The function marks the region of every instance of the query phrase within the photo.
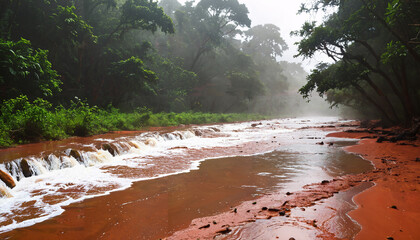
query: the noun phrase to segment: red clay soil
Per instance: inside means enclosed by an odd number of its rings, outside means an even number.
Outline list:
[[[197,239],[230,238],[228,234],[241,228],[245,228],[251,224],[258,224],[258,219],[277,219],[273,221],[288,229],[287,233],[294,234],[313,234],[311,239],[343,239],[329,221],[335,216],[325,216],[338,213],[339,209],[333,213],[328,212],[328,209],[335,209],[338,205],[334,204],[334,199],[337,193],[348,190],[365,182],[372,182],[376,185],[357,195],[354,199],[358,206],[356,210],[350,212],[350,216],[360,224],[362,229],[357,235],[355,239],[406,239],[420,239],[420,204],[419,184],[420,180],[420,142],[377,143],[375,139],[363,139],[357,145],[346,147],[347,151],[359,154],[364,158],[371,161],[375,167],[374,171],[356,175],[349,175],[332,180],[306,186],[300,191],[286,194],[281,193],[265,196],[255,201],[244,202],[230,211],[213,216],[193,220],[188,228],[177,232],[167,239]],[[357,132],[351,133],[339,132],[328,135],[330,137],[359,138],[373,136],[373,134]],[[316,203],[318,212],[308,212]],[[299,211],[305,211],[305,207],[308,211],[295,214]],[[272,237],[278,239],[277,234]],[[290,223],[294,224],[290,228]]]
[[[420,181],[420,142],[409,142],[391,143],[389,142],[377,143],[375,139],[366,139],[361,141],[358,145],[351,146],[346,148],[347,151],[361,154],[364,158],[373,162],[379,175],[374,181],[375,186],[363,192],[355,197],[358,208],[350,213],[350,216],[362,225],[362,229],[355,239],[398,239],[411,240],[420,239],[420,192],[419,194]],[[345,134],[346,137],[351,137],[355,134]],[[332,136],[343,135],[342,134],[332,134]]]

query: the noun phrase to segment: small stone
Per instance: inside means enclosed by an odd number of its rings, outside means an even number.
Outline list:
[[[214,222],[212,223],[216,225],[218,223],[216,221],[212,221]]]
[[[210,224],[205,225],[198,228],[200,229],[209,228],[210,226]]]
[[[262,207],[262,210],[267,210],[269,208],[265,207]]]
[[[292,237],[290,238],[288,239],[290,240],[294,240],[296,239]]]
[[[280,211],[279,214],[281,216],[285,216],[286,212],[285,214],[285,211]]]
[[[215,233],[222,234],[226,234],[232,231],[227,227],[226,228],[218,231]]]
[[[237,213],[237,208],[234,208],[233,212],[236,213]]]
[[[322,184],[325,185],[323,184],[328,184],[330,182],[328,180],[324,180],[320,183]]]
[[[286,195],[291,195],[293,193],[287,192]]]
[[[389,208],[395,209],[398,209],[397,206],[394,205]]]
[[[394,238],[392,237],[387,237],[387,240],[394,240]]]
[[[251,203],[254,205],[258,203],[256,202]]]

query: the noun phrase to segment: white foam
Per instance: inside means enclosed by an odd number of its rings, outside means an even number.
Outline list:
[[[280,136],[285,133],[289,133],[306,125],[327,125],[326,123],[337,120],[337,118],[311,118],[311,122],[300,122],[305,119],[282,119],[199,127],[195,128],[203,130],[215,128],[220,129],[221,136],[208,138],[195,136],[192,131],[178,131],[161,135],[157,133],[142,133],[134,137],[118,138],[131,143],[131,145],[122,141],[116,144],[114,140],[99,138],[95,140],[114,144],[119,150],[121,154],[114,157],[107,151],[101,150],[94,152],[81,152],[83,163],[79,163],[74,157],[62,156],[61,160],[55,155],[48,156],[49,164],[34,157],[27,160],[31,167],[37,175],[25,179],[22,174],[16,172],[13,176],[21,179],[10,192],[13,197],[0,199],[0,233],[23,227],[29,226],[59,215],[64,211],[62,207],[89,198],[108,194],[113,191],[123,190],[131,186],[133,182],[158,178],[176,174],[183,173],[198,169],[201,163],[208,159],[220,158],[222,156],[193,160],[188,168],[166,173],[162,173],[152,177],[131,178],[113,174],[104,169],[108,167],[128,167],[138,169],[149,167],[159,163],[149,160],[155,157],[171,155],[183,155],[189,149],[197,149],[234,146],[248,142],[261,140],[273,136]],[[35,206],[39,207],[41,213],[26,220],[1,226],[1,222],[18,217],[10,214],[18,209],[22,204],[35,200]],[[51,204],[44,199],[49,196],[64,199],[60,202]],[[273,128],[262,127],[258,128],[251,127],[251,123],[261,123],[261,126],[273,125]],[[0,163],[0,169],[6,170],[4,165]],[[124,143],[129,150],[124,150],[123,145]],[[255,155],[263,153],[255,153],[250,155]]]

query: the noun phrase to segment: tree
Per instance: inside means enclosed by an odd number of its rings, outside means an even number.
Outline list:
[[[200,34],[195,36],[197,38],[192,40],[193,46],[197,47],[189,69],[191,70],[195,70],[196,65],[202,55],[220,45],[224,37],[235,30],[239,27],[250,27],[251,21],[248,17],[248,10],[244,4],[240,4],[237,0],[201,0],[190,14],[190,22]],[[187,6],[187,10],[192,8]],[[183,23],[179,21],[181,25]]]
[[[40,49],[33,50],[30,41],[23,39],[16,42],[11,41],[7,41],[0,39],[0,101],[24,95],[28,96],[32,100],[38,97],[51,97],[53,94],[61,91],[60,87],[61,82],[56,71],[52,69],[52,65],[48,60],[48,51]]]
[[[337,7],[338,11],[317,27],[315,23],[306,23],[301,30],[294,33],[304,38],[299,43],[299,56],[310,57],[316,52],[323,52],[335,62],[343,62],[356,66],[361,65],[368,74],[362,79],[369,88],[367,92],[369,96],[376,93],[375,101],[379,101],[382,109],[387,109],[387,115],[395,122],[400,118],[399,110],[403,112],[405,121],[409,121],[414,116],[419,114],[419,106],[414,107],[413,98],[417,98],[415,88],[419,87],[414,79],[419,72],[420,63],[417,56],[420,48],[411,46],[408,39],[413,33],[413,29],[407,27],[409,19],[416,19],[415,11],[412,7],[412,1],[400,1],[396,0],[381,2],[362,0],[353,0],[349,1],[317,1],[306,11],[316,11],[321,8],[332,6]],[[400,5],[404,5],[406,10],[406,16],[398,20],[398,24],[393,25],[390,19],[394,7]],[[400,103],[391,100],[396,97]]]

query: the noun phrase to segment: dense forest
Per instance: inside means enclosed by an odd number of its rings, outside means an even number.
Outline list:
[[[249,114],[255,113],[273,116],[285,113],[288,84],[296,77],[304,78],[306,74],[301,65],[279,61],[279,56],[288,48],[277,26],[270,24],[252,26],[247,7],[236,0],[202,0],[198,2],[187,2],[184,6],[175,0],[152,1],[148,0],[31,0],[27,1],[11,0],[2,0],[0,8],[1,52],[0,59],[1,145],[44,139],[58,139],[66,136],[77,135],[82,136],[110,130],[125,129],[131,130],[148,125],[170,125],[219,121],[243,120],[263,117]],[[288,67],[295,71],[288,80],[283,70]],[[248,115],[225,115],[225,113],[247,113]],[[210,116],[201,113],[216,113]],[[289,98],[297,100],[295,94]]]
[[[310,58],[317,52],[323,52],[331,59],[333,63],[320,63],[308,77],[308,82],[300,89],[300,93],[307,98],[312,91],[318,92],[321,96],[325,96],[332,105],[341,105],[350,106],[363,116],[380,118],[394,124],[404,123],[409,124],[412,120],[420,115],[420,0],[386,0],[382,1],[366,0],[349,0],[345,1],[335,0],[318,0],[301,7],[301,12],[311,12],[335,10],[325,21],[319,24],[312,22],[308,22],[299,30],[293,33],[303,38],[298,44],[299,50],[298,55]]]
[[[335,9],[323,23],[308,22],[293,34],[301,37],[298,56],[310,58],[317,52],[324,52],[334,63],[322,63],[303,81],[307,75],[300,64],[281,61],[281,55],[289,48],[276,25],[268,24],[252,26],[247,7],[236,0],[208,0],[192,1],[182,4],[175,0],[0,0],[0,146],[42,139],[57,139],[74,135],[82,136],[111,130],[126,129],[130,130],[149,125],[170,125],[216,121],[242,120],[262,117],[253,115],[236,115],[231,113],[254,113],[272,116],[293,115],[304,102],[297,92],[308,98],[312,91],[316,91],[333,105],[351,106],[360,116],[381,118],[393,123],[407,122],[419,114],[420,82],[419,1],[401,0],[374,1],[370,0],[319,0],[301,8],[302,13]]]

